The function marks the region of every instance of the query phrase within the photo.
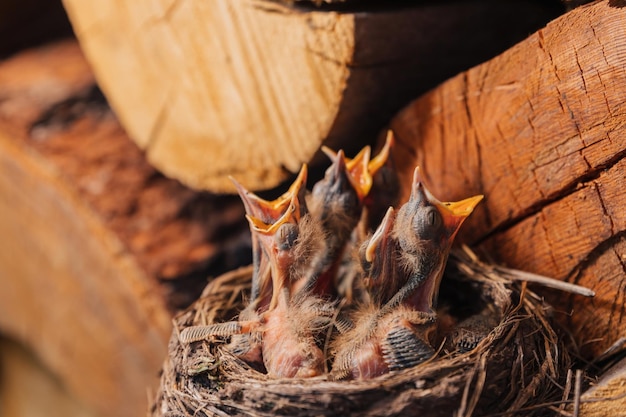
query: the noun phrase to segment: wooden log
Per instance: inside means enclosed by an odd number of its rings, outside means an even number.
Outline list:
[[[50,417],[99,417],[96,413],[69,394],[61,382],[44,367],[38,361],[35,357],[18,344],[5,339],[0,338],[0,415],[5,416],[35,417],[44,415]]]
[[[217,259],[240,239],[249,239],[241,205],[236,197],[218,197],[194,192],[157,173],[146,161],[141,151],[130,141],[95,88],[94,78],[75,41],[67,41],[24,52],[0,63],[0,267],[0,332],[28,346],[74,396],[103,416],[137,416],[146,412],[148,390],[155,386],[170,333],[172,307],[186,304],[199,293]],[[220,235],[219,229],[229,231],[229,238]]]
[[[569,327],[587,357],[600,353],[626,332],[625,300],[626,270],[626,195],[623,191],[626,177],[626,55],[626,10],[609,1],[602,1],[578,8],[555,20],[519,44],[494,59],[460,74],[417,100],[401,112],[391,123],[398,140],[395,156],[406,185],[415,164],[422,166],[428,184],[440,198],[451,201],[478,193],[486,194],[486,199],[466,226],[462,238],[485,249],[500,261],[514,267],[576,283],[594,289],[597,295],[592,300],[560,293],[549,293],[548,298],[557,308],[557,317]]]
[[[271,188],[298,170],[303,162],[309,162],[322,144],[354,150],[375,138],[375,133],[394,113],[420,93],[459,71],[490,57],[546,22],[556,12],[553,6],[527,1],[500,2],[489,0],[416,4],[399,7],[366,7],[356,1],[335,11],[331,5],[323,9],[262,0],[184,2],[165,0],[120,0],[104,3],[64,0],[71,22],[105,94],[133,139],[147,152],[148,159],[166,175],[177,178],[192,187],[234,192],[227,175],[234,175],[251,189]]]
[[[626,359],[624,359],[613,366],[596,381],[579,398],[577,405],[580,411],[579,415],[582,417],[593,417],[616,416],[623,415],[626,408]],[[574,405],[571,405],[570,410],[574,410]]]

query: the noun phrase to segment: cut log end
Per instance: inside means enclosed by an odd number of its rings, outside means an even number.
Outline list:
[[[626,320],[623,315],[626,254],[626,218],[622,209],[626,203],[623,186],[626,175],[626,148],[621,138],[626,135],[626,61],[625,46],[626,9],[613,7],[606,0],[573,10],[498,57],[461,74],[414,102],[397,116],[390,125],[398,137],[395,158],[406,185],[414,165],[421,165],[428,185],[442,199],[453,200],[480,193],[487,196],[462,231],[461,239],[479,246],[509,266],[580,284],[595,291],[596,297],[591,300],[551,292],[548,300],[555,305],[559,319],[571,328],[587,358],[599,353],[626,332]]]
[[[148,8],[143,1],[117,1],[103,6],[77,0],[63,0],[71,21],[101,86],[126,129],[160,171],[195,188],[223,192],[235,192],[227,176],[236,176],[249,190],[269,189],[299,170],[300,165],[311,160],[322,144],[352,152],[375,140],[375,133],[408,101],[457,72],[490,57],[519,40],[554,16],[554,9],[525,1],[502,3],[491,0],[396,7],[365,7],[360,1],[348,2],[342,9],[290,6],[280,2],[252,0],[187,2],[153,1]]]

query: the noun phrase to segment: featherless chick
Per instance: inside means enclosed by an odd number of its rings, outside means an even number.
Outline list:
[[[326,328],[334,311],[334,306],[326,301],[311,294],[303,293],[292,294],[291,285],[300,278],[296,275],[301,268],[293,268],[303,257],[302,246],[309,246],[308,239],[300,239],[300,230],[298,226],[300,219],[298,203],[294,200],[285,215],[272,225],[266,225],[258,219],[248,216],[251,226],[258,235],[262,248],[269,258],[272,286],[272,295],[268,309],[261,316],[263,325],[262,346],[263,360],[269,376],[277,377],[310,377],[318,375],[324,372],[325,358],[318,345],[322,330]]]
[[[259,234],[251,224],[251,231],[253,258],[253,268],[249,301],[246,306],[239,314],[238,322],[219,323],[207,326],[197,326],[187,329],[181,336],[185,341],[190,342],[204,339],[210,336],[230,336],[231,340],[227,347],[233,354],[258,368],[263,366],[262,351],[262,333],[258,329],[261,319],[261,313],[268,310],[272,295],[271,269],[268,255],[264,253],[260,240]],[[302,210],[306,210],[304,199],[307,176],[307,166],[303,165],[296,179],[285,193],[271,202],[261,198],[246,189],[233,178],[231,178],[242,200],[247,215],[253,217],[266,224],[273,224],[279,221],[287,212],[295,198]]]
[[[337,295],[337,286],[343,285],[337,279],[338,270],[342,261],[347,245],[351,243],[351,236],[355,241],[354,235],[355,229],[361,218],[365,201],[368,196],[373,184],[373,178],[384,165],[389,155],[389,149],[390,141],[379,154],[371,160],[371,148],[367,145],[352,159],[345,156],[342,150],[335,152],[326,147],[321,148],[333,162],[326,172],[324,178],[315,184],[308,199],[308,203],[313,220],[318,222],[326,236],[325,247],[312,264],[302,288],[317,294],[328,294]]]
[[[369,240],[365,242],[361,252],[364,284],[371,296],[358,308],[349,321],[355,323],[352,329],[337,337],[332,347],[335,356],[332,373],[336,378],[372,378],[393,370],[398,370],[413,366],[431,357],[435,353],[430,343],[430,335],[435,328],[437,295],[442,275],[453,240],[461,225],[483,196],[477,196],[455,203],[441,203],[426,189],[416,168],[413,179],[411,197],[397,212],[390,207],[380,225]]]
[[[318,338],[323,329],[327,327],[334,312],[333,304],[307,293],[301,293],[292,298],[292,287],[300,278],[299,274],[310,261],[310,254],[320,252],[324,237],[309,216],[302,193],[306,179],[306,164],[286,194],[273,201],[264,200],[246,190],[236,183],[245,205],[253,239],[254,262],[252,282],[251,301],[239,315],[239,320],[205,326],[190,327],[181,333],[181,340],[190,342],[212,336],[231,336],[231,340],[227,347],[231,352],[253,365],[258,365],[261,361],[271,377],[308,377],[318,375],[324,371],[324,356],[318,346]]]
[[[307,209],[305,200],[307,175],[308,172],[306,163],[301,168],[297,177],[289,188],[284,194],[272,201],[265,200],[259,197],[255,194],[247,190],[232,177],[231,180],[235,186],[243,203],[247,215],[258,219],[262,222],[268,224],[272,224],[285,214],[293,198],[297,198],[300,210],[300,216],[306,213]],[[251,290],[251,300],[256,300],[261,298],[267,301],[267,297],[271,294],[271,288],[266,287],[272,282],[268,279],[269,269],[268,257],[263,255],[258,236],[251,226],[253,258],[253,276]],[[267,302],[260,301],[260,306],[266,306]]]

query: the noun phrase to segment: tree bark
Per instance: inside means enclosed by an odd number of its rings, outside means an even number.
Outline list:
[[[587,357],[601,352],[626,332],[626,319],[624,315],[626,275],[626,196],[624,189],[626,174],[626,63],[626,10],[608,0],[578,8],[555,20],[500,56],[460,74],[417,100],[401,112],[390,124],[398,139],[395,156],[406,186],[415,165],[422,167],[428,184],[440,199],[451,201],[479,193],[487,196],[465,227],[462,238],[479,246],[510,266],[584,285],[597,291],[593,300],[560,293],[549,293],[549,300],[556,306],[556,317],[569,326]]]
[[[403,106],[420,93],[464,69],[496,54],[552,18],[555,8],[527,1],[502,2],[484,1],[421,3],[390,8],[355,5],[316,9],[301,3],[291,6],[271,1],[258,0],[189,2],[165,0],[119,0],[103,3],[63,0],[71,21],[102,88],[126,129],[158,170],[195,188],[234,192],[229,174],[253,190],[273,187],[311,160],[322,144],[353,151],[374,140],[376,132]]]

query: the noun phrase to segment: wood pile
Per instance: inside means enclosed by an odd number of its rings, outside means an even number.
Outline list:
[[[236,247],[249,247],[249,238],[238,198],[230,196],[219,197],[192,191],[156,172],[126,135],[94,85],[94,79],[75,41],[62,41],[16,55],[0,64],[0,187],[0,277],[0,326],[2,333],[30,347],[73,393],[105,415],[136,415],[146,408],[146,384],[155,385],[170,329],[171,313],[193,300],[205,285],[209,274],[227,270],[247,261],[251,256],[243,249],[241,261],[234,260]]]
[[[26,48],[15,42],[0,50],[0,259],[0,334],[26,345],[72,394],[101,416],[133,416],[145,412],[166,352],[174,312],[192,303],[210,278],[250,261],[250,242],[242,206],[236,196],[212,194],[232,191],[227,175],[233,175],[250,190],[270,189],[291,176],[306,161],[321,170],[324,161],[316,152],[322,144],[352,152],[383,137],[386,125],[396,133],[393,156],[406,199],[414,165],[420,165],[429,189],[449,202],[479,193],[487,196],[458,238],[501,264],[593,288],[593,300],[532,286],[554,306],[554,315],[577,343],[581,368],[591,361],[589,376],[614,365],[614,370],[584,394],[591,377],[569,375],[569,392],[580,401],[575,411],[581,415],[601,415],[624,406],[623,338],[626,333],[625,303],[626,267],[625,162],[626,104],[626,8],[621,0],[601,0],[564,13],[558,2],[521,1],[501,6],[497,1],[415,2],[385,7],[369,2],[280,2],[261,0],[188,2],[144,1],[86,2],[63,0],[78,40],[68,39]],[[11,30],[0,19],[0,33]],[[278,195],[280,188],[262,195]]]
[[[420,165],[434,190],[452,199],[478,192],[487,196],[479,209],[464,233],[466,238],[509,266],[581,284],[596,291],[597,296],[591,301],[551,294],[549,298],[559,310],[558,316],[572,331],[586,356],[599,354],[626,333],[624,286],[626,282],[626,212],[622,209],[626,203],[623,185],[626,178],[626,146],[622,138],[626,136],[626,10],[612,6],[610,2],[600,2],[573,10],[499,56],[453,78],[415,101],[396,116],[391,123],[402,149],[396,153],[399,170],[407,175],[415,164]]]
[[[361,1],[337,2],[320,10],[303,1],[293,5],[266,0],[181,2],[164,1],[115,1],[98,6],[79,0],[63,0],[70,19],[101,86],[129,134],[146,153],[148,160],[166,175],[174,177],[193,187],[234,192],[227,175],[234,175],[251,189],[270,188],[298,171],[302,163],[310,161],[322,144],[357,152],[363,141],[371,141],[393,114],[419,94],[461,71],[490,57],[539,27],[553,15],[555,10],[532,1],[479,1],[402,4],[385,7]]]

